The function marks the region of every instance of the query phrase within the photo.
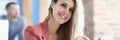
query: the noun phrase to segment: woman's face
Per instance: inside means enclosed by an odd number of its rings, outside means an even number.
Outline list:
[[[73,0],[58,0],[57,3],[54,3],[53,1],[51,8],[52,6],[53,12],[53,17],[58,23],[62,24],[70,20],[71,17],[73,13],[74,9],[74,4]]]

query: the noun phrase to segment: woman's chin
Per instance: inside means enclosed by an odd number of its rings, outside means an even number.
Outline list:
[[[64,22],[59,22],[59,24],[64,24]]]
[[[63,24],[67,22],[64,21],[59,21],[59,24]]]

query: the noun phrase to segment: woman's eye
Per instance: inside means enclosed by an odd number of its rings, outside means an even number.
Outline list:
[[[62,7],[66,8],[66,5],[65,4],[61,4]]]

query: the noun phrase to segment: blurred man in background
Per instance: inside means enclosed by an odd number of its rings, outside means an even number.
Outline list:
[[[9,25],[9,35],[8,39],[11,40],[15,40],[16,36],[17,38],[17,40],[23,40],[24,38],[23,33],[24,35],[25,22],[24,18],[20,16],[19,17],[20,10],[19,9],[19,5],[17,3],[13,2],[9,2],[6,6],[6,10],[8,15]]]

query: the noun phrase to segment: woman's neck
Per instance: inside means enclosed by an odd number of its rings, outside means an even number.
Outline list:
[[[49,34],[52,35],[56,34],[56,32],[58,29],[60,25],[58,22],[56,22],[54,18],[50,18],[48,21],[48,24]]]

